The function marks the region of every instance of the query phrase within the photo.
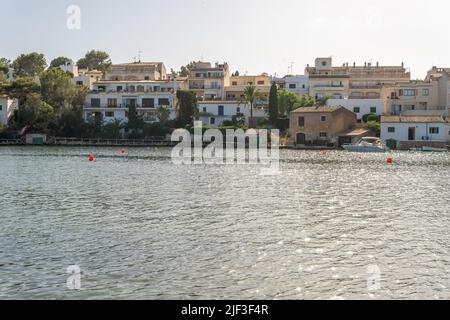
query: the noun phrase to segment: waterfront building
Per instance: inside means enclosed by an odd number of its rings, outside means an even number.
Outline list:
[[[267,74],[263,73],[262,75],[255,76],[251,75],[237,76],[230,76],[230,85],[225,87],[226,100],[237,101],[242,101],[244,98],[244,92],[246,87],[250,85],[255,86],[263,96],[265,101],[267,101],[270,92],[271,82],[271,78]]]
[[[445,109],[450,109],[450,68],[440,68],[433,66],[430,71],[428,71],[425,81],[436,81],[438,84],[438,106]]]
[[[428,81],[423,81],[417,80],[406,83],[399,83],[384,86],[382,91],[383,96],[385,99],[387,107],[386,114],[395,115],[434,114],[443,114],[447,111],[445,105],[440,105],[439,100],[439,84],[437,80],[431,77]]]
[[[230,86],[230,73],[228,63],[221,64],[217,63],[213,66],[208,62],[196,62],[191,69],[188,78],[188,89],[196,93],[199,101],[225,100],[225,87]]]
[[[248,104],[237,101],[199,101],[199,121],[202,121],[204,125],[212,126],[212,127],[225,125],[226,122],[236,124],[242,121],[248,125],[250,116],[250,108]],[[265,108],[259,107],[253,107],[253,116],[255,119],[267,117],[267,112]]]
[[[147,81],[118,81],[104,80],[94,83],[93,88],[86,97],[86,102],[84,108],[84,117],[86,121],[93,121],[99,118],[106,122],[112,122],[116,120],[125,122],[128,121],[128,113],[130,108],[136,109],[137,115],[142,117],[145,122],[158,122],[157,111],[158,107],[164,106],[170,109],[170,119],[176,118],[176,91],[179,89],[186,89],[186,85],[185,81],[171,80]]]
[[[304,75],[288,75],[282,78],[272,78],[272,82],[276,84],[279,90],[285,90],[292,93],[296,94],[300,98],[304,96],[309,95],[309,78]]]
[[[79,69],[78,71],[78,75],[74,77],[73,77],[72,81],[77,85],[82,85],[87,87],[91,90],[93,90],[93,85],[97,82],[101,80],[103,76],[103,72],[96,70]]]
[[[139,61],[139,62],[130,63],[116,64],[111,65],[110,71],[106,72],[105,76],[105,80],[118,81],[150,81],[167,80],[168,78],[164,64],[161,62],[143,62]]]
[[[16,99],[12,99],[6,96],[0,96],[0,123],[5,126],[7,125],[9,120],[13,115],[15,110],[17,110],[18,106],[18,102]]]
[[[305,107],[299,108],[291,112],[290,117],[290,122],[289,135],[290,133],[289,143],[299,145],[330,145],[328,144],[339,145],[339,134],[348,135],[350,131],[356,127],[357,121],[356,114],[341,106],[317,106],[313,107]]]
[[[412,148],[419,148],[423,146],[436,147],[445,147],[448,142],[450,142],[450,119],[441,115],[408,115],[394,116],[381,116],[381,138],[383,142],[391,148],[403,149],[408,150]]]

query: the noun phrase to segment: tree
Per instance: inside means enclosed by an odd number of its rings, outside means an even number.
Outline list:
[[[278,92],[278,103],[279,113],[284,116],[287,116],[290,112],[294,110],[298,107],[300,106],[301,102],[300,98],[294,93],[290,92],[286,90],[282,90]]]
[[[185,90],[178,90],[176,94],[179,106],[179,111],[177,120],[180,127],[184,127],[187,125],[191,124],[195,116],[198,112],[197,96],[194,92]]]
[[[101,71],[104,73],[110,69],[112,63],[110,59],[109,54],[103,51],[92,50],[86,53],[85,57],[78,60],[77,65],[80,69],[97,70]]]
[[[121,131],[124,127],[124,126],[121,120],[115,119],[114,121],[107,124],[102,127],[102,134],[104,138],[109,139],[118,139],[122,138]]]
[[[42,99],[54,107],[57,114],[61,114],[62,110],[66,108],[71,108],[71,105],[74,98],[75,90],[76,85],[72,82],[70,74],[66,72],[59,68],[52,67],[40,74],[40,78]]]
[[[158,118],[160,121],[161,126],[166,127],[168,123],[170,115],[170,109],[166,106],[159,106],[157,110]]]
[[[330,95],[327,95],[317,100],[317,104],[320,106],[324,106],[327,105],[328,100],[332,98]]]
[[[278,91],[277,87],[275,83],[273,83],[270,90],[269,99],[269,118],[271,125],[275,125],[279,114],[278,99]]]
[[[77,110],[65,110],[61,115],[57,121],[58,135],[65,137],[82,137],[84,134],[85,128],[83,116],[81,111]]]
[[[38,53],[34,52],[29,54],[22,54],[18,57],[16,59],[12,64],[14,72],[17,77],[33,77],[37,76],[44,71],[47,65],[46,61],[43,54]]]
[[[55,68],[58,67],[65,65],[70,62],[72,62],[72,60],[71,59],[66,57],[61,56],[56,58],[51,61],[50,66],[51,67]]]
[[[191,62],[185,66],[181,66],[179,74],[180,76],[185,77],[189,76],[190,71],[191,71],[195,64],[195,62]]]
[[[33,130],[40,131],[47,131],[48,125],[54,118],[53,108],[48,104],[41,100],[38,95],[32,95],[28,97],[28,98],[26,103],[23,108],[19,109],[19,114],[20,124],[25,127]]]
[[[314,106],[315,104],[315,99],[312,97],[308,95],[304,96],[303,95],[301,99],[300,100],[299,107],[307,107]]]
[[[244,102],[250,105],[250,112],[249,127],[252,127],[251,128],[255,126],[253,115],[253,108],[258,99],[264,98],[261,92],[253,85],[248,85],[244,90],[244,98],[243,102]]]
[[[1,63],[0,64],[0,82],[6,80],[8,72],[9,72],[9,68],[7,64]]]
[[[19,103],[19,107],[24,105],[26,103],[27,97],[33,94],[38,94],[40,91],[40,87],[33,78],[25,77],[23,78],[18,78],[9,83],[2,85],[0,89],[0,93],[5,94],[11,98],[18,99]]]
[[[2,57],[0,59],[0,64],[4,64],[8,66],[10,65],[11,61],[9,59]]]

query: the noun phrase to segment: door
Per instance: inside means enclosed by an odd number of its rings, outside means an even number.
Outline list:
[[[413,141],[416,140],[416,128],[412,127],[408,128],[408,139],[409,141]]]
[[[300,145],[304,145],[306,142],[306,137],[304,133],[297,133],[296,138],[296,144]]]
[[[415,137],[415,127],[412,127],[408,128],[408,139],[409,141],[413,141],[416,140]]]

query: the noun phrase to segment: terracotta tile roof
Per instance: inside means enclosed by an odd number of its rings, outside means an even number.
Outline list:
[[[291,112],[296,113],[331,113],[336,111],[342,108],[345,109],[344,107],[340,106],[316,106],[312,107],[301,107]]]

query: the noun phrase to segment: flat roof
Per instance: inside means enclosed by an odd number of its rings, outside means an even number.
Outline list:
[[[430,122],[437,123],[449,123],[450,119],[443,116],[420,115],[412,115],[410,116],[381,116],[381,122],[384,123],[432,123]]]

